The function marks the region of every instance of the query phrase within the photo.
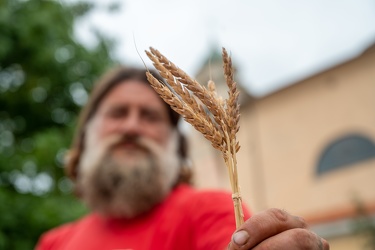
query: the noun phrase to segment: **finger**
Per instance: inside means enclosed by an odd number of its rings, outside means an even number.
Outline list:
[[[329,250],[329,244],[323,239],[314,233],[306,229],[297,228],[288,230],[276,235],[269,238],[260,243],[252,249],[255,250],[267,249],[268,250],[297,250],[301,249],[310,250]]]
[[[239,247],[243,246],[245,247],[241,249],[249,249],[257,245],[264,240],[268,238],[278,234],[284,231],[295,228],[306,228],[307,226],[306,222],[302,218],[291,215],[285,211],[280,209],[272,208],[254,215],[243,224],[236,232],[233,236],[230,245],[230,249],[239,249]]]

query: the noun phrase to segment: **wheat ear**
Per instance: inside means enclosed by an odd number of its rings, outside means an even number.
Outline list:
[[[224,101],[216,92],[214,81],[209,81],[208,88],[203,86],[193,79],[169,60],[156,49],[151,48],[146,53],[159,73],[166,81],[166,83],[159,82],[150,72],[146,72],[147,78],[151,85],[160,96],[167,103],[189,123],[196,129],[203,134],[203,136],[211,142],[212,146],[221,152],[228,170],[232,191],[232,197],[234,204],[235,217],[237,229],[244,221],[244,217],[242,209],[242,203],[238,179],[236,154],[240,148],[239,143],[236,138],[236,134],[239,129],[239,120],[240,116],[238,100],[239,92],[233,76],[233,72],[232,61],[226,50],[223,48],[222,53],[224,65],[224,73],[228,89],[228,99]]]

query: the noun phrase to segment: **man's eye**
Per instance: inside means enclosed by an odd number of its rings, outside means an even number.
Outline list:
[[[146,111],[148,112],[144,112],[143,115],[146,120],[153,122],[160,121],[161,119],[160,115],[158,113],[150,111]]]
[[[110,110],[107,114],[109,117],[114,118],[119,118],[124,116],[125,114],[126,116],[126,110],[122,109],[112,109],[114,110]]]

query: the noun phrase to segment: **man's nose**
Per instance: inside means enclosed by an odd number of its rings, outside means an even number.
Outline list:
[[[139,115],[137,114],[131,114],[129,115],[120,121],[118,129],[121,133],[126,134],[132,134],[137,135],[141,134],[142,128]]]

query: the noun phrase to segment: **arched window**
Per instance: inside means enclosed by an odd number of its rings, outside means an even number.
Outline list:
[[[340,138],[336,140],[331,143],[326,147],[321,155],[320,159],[318,163],[317,174],[320,175],[326,172],[336,169],[340,168],[347,167],[356,163],[362,161],[375,157],[375,144],[368,138],[364,136],[356,134],[352,134]]]

